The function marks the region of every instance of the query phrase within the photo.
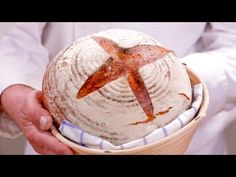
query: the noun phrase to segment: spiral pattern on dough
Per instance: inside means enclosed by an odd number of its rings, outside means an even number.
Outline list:
[[[50,63],[44,76],[43,86],[44,100],[45,105],[58,125],[65,118],[85,131],[94,135],[102,137],[116,145],[131,141],[144,136],[159,127],[166,124],[188,108],[191,103],[191,101],[176,93],[183,92],[191,98],[191,85],[187,73],[182,65],[177,59],[175,55],[171,53],[156,61],[139,68],[138,72],[147,90],[152,102],[154,114],[156,117],[153,121],[136,125],[132,123],[143,121],[148,118],[130,87],[127,79],[128,75],[123,75],[84,97],[79,99],[76,98],[78,91],[90,76],[98,70],[103,65],[113,58],[91,37],[94,36],[104,37],[114,41],[118,46],[130,48],[139,45],[153,45],[162,46],[158,42],[143,33],[127,30],[113,29],[88,36],[75,41],[57,55]],[[160,112],[167,112],[161,116]],[[110,68],[111,72],[113,68]]]

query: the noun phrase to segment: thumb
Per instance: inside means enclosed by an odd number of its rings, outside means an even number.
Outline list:
[[[52,118],[47,110],[43,108],[42,97],[42,92],[40,91],[33,91],[28,97],[26,101],[29,106],[29,112],[28,116],[27,116],[30,121],[37,127],[42,130],[48,130],[51,126],[53,122]]]
[[[49,130],[50,126],[51,128],[52,122],[53,122],[51,117],[49,116],[43,116],[43,114],[40,118],[39,125],[40,129],[43,130]]]

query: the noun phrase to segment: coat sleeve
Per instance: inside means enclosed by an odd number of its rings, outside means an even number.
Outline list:
[[[43,31],[47,23],[20,23],[6,33],[0,40],[0,94],[9,86],[13,84],[23,84],[28,85],[36,89],[41,89],[41,83],[44,72],[48,63],[48,52],[42,44],[42,39]],[[20,130],[16,125],[1,109],[1,104],[0,106],[0,136],[13,138],[20,135]]]
[[[208,112],[207,113],[209,118],[223,111],[227,111],[232,109],[235,107],[236,99],[236,94],[235,90],[236,86],[236,23],[211,23],[207,25],[206,29],[201,38],[200,41],[204,46],[201,52],[191,54],[182,58],[182,62],[186,64],[202,78],[205,82],[208,88],[210,100]]]

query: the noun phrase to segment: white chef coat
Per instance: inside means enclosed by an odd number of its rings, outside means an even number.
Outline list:
[[[129,23],[124,23],[29,23],[19,24],[19,26],[10,30],[0,41],[0,93],[7,87],[12,84],[26,84],[41,90],[42,78],[48,63],[57,53],[73,41],[78,38],[103,30],[114,28],[120,28],[136,30],[147,34],[154,38],[168,48],[173,50],[178,57],[183,57],[181,60],[204,79],[209,90],[210,102],[206,117],[197,130],[187,150],[186,154],[223,154],[227,153],[227,149],[224,132],[228,125],[236,119],[236,37],[236,23],[135,23]],[[26,154],[31,154],[35,153],[28,143],[26,150]],[[0,129],[1,136],[7,136],[7,130],[2,134]],[[6,125],[0,125],[4,131]],[[5,120],[0,122],[8,122]],[[6,118],[2,117],[0,120]]]

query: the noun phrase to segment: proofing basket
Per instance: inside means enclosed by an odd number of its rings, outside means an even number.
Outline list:
[[[77,154],[84,155],[118,155],[144,155],[179,154],[184,154],[197,128],[201,122],[204,117],[205,117],[209,102],[209,96],[207,88],[203,80],[196,75],[192,70],[185,66],[186,69],[191,81],[192,85],[196,85],[197,84],[202,83],[203,87],[203,97],[201,106],[197,114],[187,125],[168,136],[161,139],[155,142],[145,145],[133,148],[120,150],[107,150],[91,149],[77,144],[62,136],[54,125],[51,128],[53,135],[63,143],[73,149]]]

